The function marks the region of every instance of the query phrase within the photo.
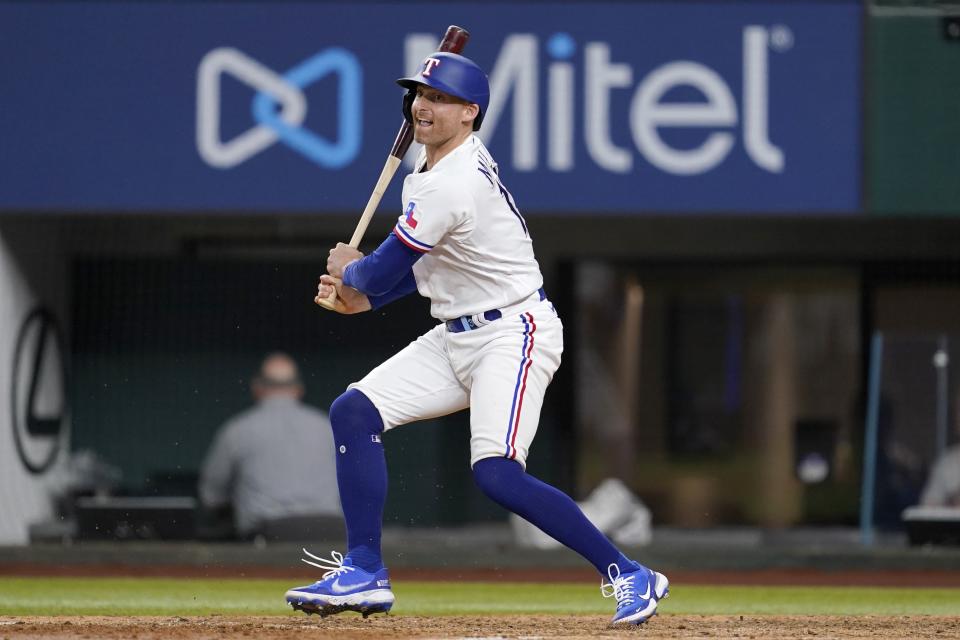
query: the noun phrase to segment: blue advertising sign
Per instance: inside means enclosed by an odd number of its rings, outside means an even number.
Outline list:
[[[492,97],[480,135],[497,158],[503,179],[526,213],[848,213],[860,210],[860,4],[850,2],[587,3],[446,3],[162,2],[0,3],[0,85],[3,117],[0,121],[0,212],[41,211],[96,212],[349,212],[362,209],[401,122],[401,90],[393,81],[418,67],[450,23],[466,27],[473,35],[464,52],[489,72]],[[386,195],[383,206],[400,210],[398,177]]]

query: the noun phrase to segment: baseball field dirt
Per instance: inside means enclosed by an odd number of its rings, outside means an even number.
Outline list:
[[[21,640],[102,638],[109,639],[190,640],[234,638],[317,640],[323,639],[350,640],[450,638],[514,638],[518,639],[551,638],[578,639],[607,638],[642,638],[646,640],[674,638],[744,638],[782,640],[836,638],[927,639],[960,638],[960,618],[935,616],[861,617],[825,616],[701,616],[661,615],[642,627],[610,628],[607,616],[450,616],[430,617],[408,616],[372,616],[365,620],[358,615],[350,614],[330,618],[277,616],[265,617],[207,616],[199,617],[0,617],[0,638]]]

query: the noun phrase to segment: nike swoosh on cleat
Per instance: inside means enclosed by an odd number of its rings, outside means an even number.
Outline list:
[[[650,597],[651,592],[650,583],[648,579],[645,593],[640,595],[639,598],[642,599],[649,599]]]
[[[335,593],[344,594],[354,589],[354,587],[348,586],[342,586],[339,582],[339,578],[330,584],[330,590]],[[648,587],[649,590],[649,584]]]

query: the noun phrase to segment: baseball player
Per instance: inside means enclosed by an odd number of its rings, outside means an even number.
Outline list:
[[[326,570],[321,581],[286,592],[286,599],[295,609],[325,615],[351,609],[366,614],[388,611],[395,602],[380,546],[387,477],[381,434],[393,427],[470,408],[471,464],[475,482],[486,495],[585,557],[601,574],[601,592],[618,603],[613,622],[639,624],[651,617],[668,590],[667,577],[627,558],[588,520],[569,496],[525,473],[525,461],[536,432],[544,394],[560,362],[563,346],[562,323],[545,293],[527,225],[487,149],[473,133],[480,128],[489,102],[488,77],[473,61],[453,53],[436,53],[425,59],[416,75],[396,81],[407,90],[402,109],[423,148],[403,187],[403,211],[389,237],[368,257],[341,242],[331,252],[317,294],[326,299],[335,290],[347,314],[376,309],[415,290],[431,300],[431,313],[440,323],[353,385],[331,405],[330,416],[336,446],[338,483],[347,531],[347,556],[334,551],[330,560],[308,554],[307,563]]]

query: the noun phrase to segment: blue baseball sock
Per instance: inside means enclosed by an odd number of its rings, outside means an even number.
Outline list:
[[[346,523],[348,556],[353,565],[374,573],[382,568],[381,543],[382,519],[387,490],[387,472],[385,456],[381,439],[383,424],[378,411],[367,397],[352,388],[337,398],[331,406],[329,415],[336,445],[336,469],[341,503]]]
[[[591,523],[572,499],[561,491],[527,474],[519,462],[500,457],[480,459],[473,467],[474,481],[487,496],[505,508],[522,517],[585,558],[605,577],[610,564],[617,564],[622,574],[635,571],[642,566],[624,556],[596,526]]]

